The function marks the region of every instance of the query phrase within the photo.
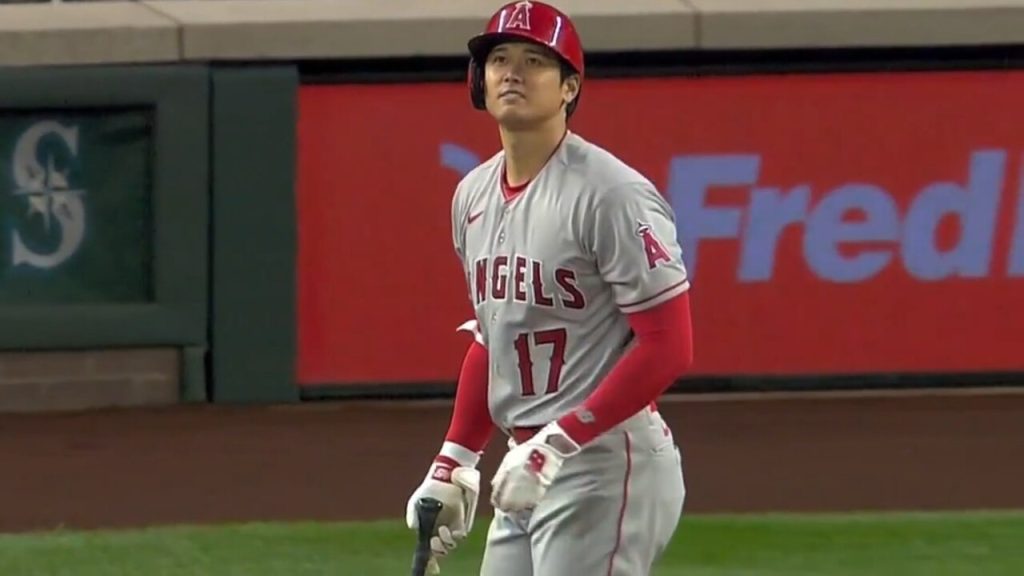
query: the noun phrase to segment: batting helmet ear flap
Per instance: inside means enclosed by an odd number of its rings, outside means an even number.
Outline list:
[[[474,58],[471,58],[469,63],[468,76],[468,84],[471,101],[475,109],[480,110],[486,110],[486,104],[484,86],[484,82],[482,66],[478,64]]]

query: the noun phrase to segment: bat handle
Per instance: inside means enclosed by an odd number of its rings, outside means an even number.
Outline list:
[[[417,543],[414,556],[412,570],[412,576],[425,576],[427,567],[431,557],[430,541],[434,532],[436,522],[443,506],[442,502],[434,498],[425,497],[418,500],[415,509],[418,521]]]

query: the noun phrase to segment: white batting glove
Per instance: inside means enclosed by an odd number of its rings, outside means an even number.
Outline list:
[[[512,448],[505,456],[492,480],[491,504],[497,509],[506,513],[514,513],[533,509],[541,500],[566,460],[580,451],[580,446],[570,438],[554,421],[543,428],[529,440]]]
[[[473,527],[480,488],[480,472],[474,468],[480,456],[465,448],[446,441],[439,455],[429,468],[425,477],[407,501],[406,516],[407,526],[414,530],[418,529],[418,520],[415,508],[417,501],[423,497],[432,497],[442,502],[443,506],[430,542],[433,555],[428,566],[428,574],[439,574],[438,559],[445,556],[465,538]]]

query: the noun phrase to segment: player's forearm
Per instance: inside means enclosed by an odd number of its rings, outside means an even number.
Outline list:
[[[448,447],[442,452],[450,452],[445,455],[460,461],[464,465],[476,465],[476,460],[488,442],[494,429],[494,425],[490,417],[487,392],[488,382],[488,350],[475,340],[470,346],[464,358],[460,372],[451,420],[445,439],[446,445],[450,443],[464,448],[478,456],[471,462],[466,462],[468,455]]]
[[[688,293],[683,294],[645,311],[629,315],[628,319],[637,341],[635,346],[620,360],[594,392],[580,408],[560,419],[559,424],[572,439],[582,445],[636,413],[655,400],[680,376],[685,373],[692,361],[692,333]],[[577,415],[586,410],[587,418]]]

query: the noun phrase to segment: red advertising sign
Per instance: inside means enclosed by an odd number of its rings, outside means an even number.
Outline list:
[[[588,80],[572,128],[645,173],[673,203],[691,277],[696,341],[694,375],[715,375],[963,372],[1024,369],[1024,348],[1018,335],[1024,319],[1024,147],[1024,72],[927,73]],[[469,339],[454,329],[472,314],[451,243],[449,208],[459,176],[499,149],[495,127],[486,114],[472,110],[463,84],[311,86],[301,88],[299,130],[299,380],[304,386],[327,383],[453,381]]]

